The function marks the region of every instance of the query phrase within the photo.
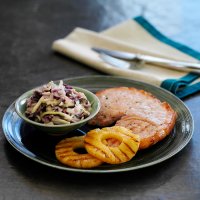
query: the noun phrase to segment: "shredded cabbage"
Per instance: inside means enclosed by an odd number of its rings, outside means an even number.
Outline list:
[[[25,114],[30,119],[40,123],[56,125],[61,124],[68,124],[80,121],[80,120],[84,119],[90,115],[91,105],[84,93],[76,91],[75,89],[68,85],[63,83],[62,79],[57,86],[53,81],[52,81],[34,91],[32,96],[26,100],[27,106]]]

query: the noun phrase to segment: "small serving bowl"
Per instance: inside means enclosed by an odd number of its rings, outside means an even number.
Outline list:
[[[36,122],[32,120],[31,120],[25,116],[26,105],[26,101],[33,93],[34,89],[31,90],[26,92],[23,94],[16,100],[15,105],[15,109],[18,115],[26,122],[32,125],[42,131],[51,135],[58,136],[64,135],[74,130],[79,128],[84,125],[98,113],[100,109],[100,102],[97,96],[91,92],[85,89],[73,86],[73,87],[76,91],[84,93],[87,98],[91,104],[92,110],[91,108],[90,115],[86,118],[85,119],[78,121],[80,122],[75,122],[70,124],[54,125],[48,125]]]

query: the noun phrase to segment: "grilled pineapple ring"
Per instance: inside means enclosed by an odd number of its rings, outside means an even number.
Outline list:
[[[88,132],[84,139],[85,143],[85,147],[88,153],[101,160],[107,163],[113,164],[117,164],[129,161],[130,160],[134,157],[139,147],[139,136],[135,134],[132,133],[132,131],[126,128],[119,126],[114,126],[112,127],[108,127],[100,129],[95,129]],[[118,141],[118,145],[108,145],[109,141],[113,140],[113,139]]]
[[[81,154],[76,152],[75,150],[78,149],[84,149],[84,136],[76,136],[78,137],[73,137],[64,139],[59,142],[56,146],[55,149],[55,153],[56,157],[59,161],[65,165],[66,165],[77,168],[92,168],[101,165],[103,162],[100,160],[87,153]]]

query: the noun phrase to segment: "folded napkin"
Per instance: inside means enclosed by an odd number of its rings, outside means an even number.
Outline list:
[[[181,98],[185,97],[200,91],[200,75],[192,73],[187,73],[147,64],[143,67],[137,70],[121,69],[108,64],[102,61],[96,52],[92,51],[90,47],[98,47],[107,49],[131,52],[144,54],[177,60],[192,62],[197,62],[200,58],[200,53],[193,50],[179,43],[173,41],[163,35],[150,24],[147,20],[140,16],[133,19],[128,20],[120,24],[110,28],[102,32],[98,33],[81,28],[74,29],[69,35],[62,39],[59,39],[53,42],[52,49],[96,69],[108,74],[114,75],[118,75],[153,84],[165,88]]]

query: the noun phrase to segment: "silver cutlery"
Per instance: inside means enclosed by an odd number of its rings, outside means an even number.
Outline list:
[[[195,63],[178,61],[167,59],[151,56],[147,55],[137,54],[119,51],[110,50],[101,48],[94,47],[91,49],[100,54],[101,59],[110,64],[116,67],[122,68],[125,69],[137,69],[138,64],[142,64],[146,63],[158,65],[167,68],[190,72],[200,73],[200,63]]]

